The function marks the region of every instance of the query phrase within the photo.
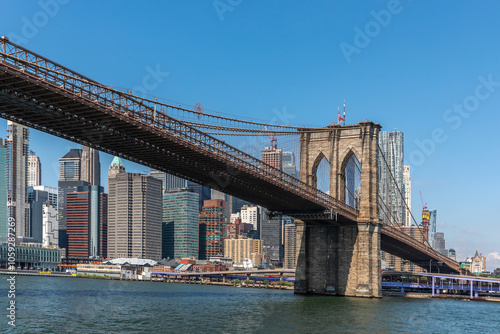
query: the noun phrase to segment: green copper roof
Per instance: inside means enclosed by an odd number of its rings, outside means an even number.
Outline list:
[[[117,156],[115,156],[110,166],[110,167],[113,166],[125,167],[124,166],[121,158]]]

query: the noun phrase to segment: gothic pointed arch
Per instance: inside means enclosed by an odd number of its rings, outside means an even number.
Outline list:
[[[361,165],[355,148],[349,148],[344,151],[342,162],[340,166],[339,178],[341,201],[355,208],[359,208],[361,193]]]
[[[331,167],[329,159],[326,156],[323,151],[320,151],[316,157],[312,166],[312,186],[325,192],[329,193],[330,187],[330,171]],[[318,175],[320,176],[318,179]]]
[[[316,157],[313,164],[312,170],[313,174],[316,173],[318,167],[320,163],[325,158],[330,165],[330,162],[328,158],[325,155],[323,151],[320,151]]]

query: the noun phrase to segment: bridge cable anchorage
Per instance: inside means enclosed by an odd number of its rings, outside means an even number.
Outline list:
[[[418,224],[409,207],[402,192],[399,187],[395,178],[382,150],[381,149],[379,144],[377,144],[378,149],[389,172],[392,180],[401,197],[403,202],[405,205],[407,212],[409,212],[413,220],[414,224],[419,230],[422,236],[424,241],[423,243],[432,248],[422,229]]]

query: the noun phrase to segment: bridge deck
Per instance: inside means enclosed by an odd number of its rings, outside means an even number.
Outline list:
[[[442,262],[442,266],[440,268],[441,272],[451,273],[464,271],[457,262],[436,251],[431,247],[422,243],[400,230],[387,225],[383,225],[381,231],[381,250],[385,251],[389,253],[410,261],[419,266],[424,268],[428,267],[431,260],[434,261],[434,267],[438,261]]]

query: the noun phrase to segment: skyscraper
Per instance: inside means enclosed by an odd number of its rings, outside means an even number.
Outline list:
[[[162,192],[164,193],[174,189],[179,189],[186,188],[187,186],[187,182],[186,180],[181,178],[161,171],[151,168],[150,172],[150,176],[151,176],[162,181]]]
[[[199,258],[205,260],[215,256],[224,254],[224,241],[226,237],[225,201],[220,199],[215,199],[213,200],[206,200],[199,216],[200,231],[199,242],[200,247],[199,252]]]
[[[212,199],[211,198],[211,189],[205,186],[189,181],[187,181],[187,186],[189,191],[197,193],[199,196],[199,211],[201,211],[204,203],[204,201]]]
[[[33,186],[29,188],[28,199],[30,207],[30,224],[31,236],[34,240],[34,242],[41,243],[43,242],[43,206],[47,203],[57,206],[57,194],[58,190],[52,187],[38,186]]]
[[[0,242],[5,242],[7,238],[8,233],[7,216],[7,204],[8,182],[8,170],[7,166],[8,156],[8,149],[6,141],[0,137]]]
[[[231,214],[239,213],[242,207],[246,205],[250,206],[253,205],[249,202],[235,197],[232,197],[232,202]]]
[[[435,209],[429,211],[429,244],[432,245],[433,245],[434,240],[437,228],[437,210]]]
[[[233,197],[220,191],[213,189],[211,189],[211,199],[219,199],[224,201],[225,203],[225,210],[226,224],[230,222],[230,220],[232,201]]]
[[[296,227],[294,223],[290,224],[286,224],[284,228],[285,232],[284,241],[284,260],[283,267],[290,269],[294,269],[296,266],[296,246],[297,242],[296,233]]]
[[[59,159],[59,181],[78,181],[82,180],[81,175],[81,163],[82,149],[71,149],[66,155]]]
[[[39,157],[34,155],[29,155],[28,158],[28,187],[33,186],[37,186],[41,184],[41,163]]]
[[[381,212],[381,219],[383,223],[394,225],[396,223],[404,224],[406,221],[404,202],[400,192],[404,195],[405,191],[404,186],[404,169],[403,165],[404,159],[404,134],[398,131],[390,132],[385,132],[381,131],[379,135],[379,146],[385,158],[379,156],[379,191],[381,199],[389,211],[388,213]]]
[[[406,218],[404,226],[409,226],[412,224],[411,207],[411,181],[410,170],[410,166],[404,166],[404,173],[403,171],[404,179],[404,190],[406,206],[405,207],[405,214]]]
[[[430,211],[425,208],[423,208],[422,211],[422,220],[421,224],[423,232],[425,239],[425,241],[429,242],[429,225]],[[431,246],[433,245],[431,244],[430,244]]]
[[[448,255],[446,251],[445,253],[446,247],[445,239],[444,237],[444,233],[442,232],[436,232],[434,237],[433,240],[432,247],[437,251],[442,254]]]
[[[86,146],[82,146],[81,165],[81,180],[85,181],[92,185],[100,186],[100,166],[99,151],[93,148]]]
[[[266,164],[268,164],[262,167],[263,169],[274,173],[275,171],[274,169],[268,168],[270,167],[266,166],[269,165],[279,170],[282,170],[282,151],[281,149],[277,149],[277,147],[272,147],[270,148],[266,148],[261,151],[261,160]]]
[[[253,264],[258,265],[262,264],[262,241],[257,239],[243,239],[226,239],[224,243],[224,249],[225,251],[224,256],[233,260],[233,263],[241,264],[246,259],[252,260]]]
[[[260,226],[260,218],[261,218],[259,213],[260,211],[258,206],[252,206],[244,205],[241,209],[241,213],[240,215],[241,219],[241,223],[252,224],[254,230],[259,230]]]
[[[115,177],[117,174],[126,172],[123,163],[122,159],[119,157],[115,156],[112,161],[109,167],[108,172],[108,182],[109,180],[109,179]]]
[[[48,196],[48,199],[57,211],[58,197],[58,189],[56,188],[42,185],[38,185],[38,186],[29,187],[28,190],[28,197],[29,201],[31,199],[31,195],[33,191],[42,191],[47,192]]]
[[[241,220],[242,219],[238,218],[234,220],[236,221],[230,223],[226,225],[226,239],[238,239],[239,235],[240,226]]]
[[[264,255],[264,259],[268,259],[271,263],[278,266],[282,264],[283,260],[283,242],[282,238],[283,234],[283,221],[281,218],[277,219],[269,219],[267,209],[261,208],[260,231],[260,238],[263,243]]]
[[[295,163],[295,156],[293,152],[283,152],[282,161],[283,168],[283,172],[284,172],[292,176],[297,178],[298,176],[298,172]]]
[[[67,248],[67,233],[66,211],[67,207],[66,202],[68,193],[75,191],[78,187],[89,185],[89,182],[81,180],[81,161],[82,149],[71,149],[66,155],[59,159],[59,173],[57,205],[59,226],[59,248]]]
[[[67,193],[67,244],[67,257],[81,259],[96,258],[107,259],[107,233],[108,227],[107,218],[108,196],[104,192],[104,188],[100,186],[80,186],[73,192]]]
[[[30,237],[31,235],[29,220],[28,185],[28,178],[27,174],[28,166],[29,144],[29,128],[23,125],[8,121],[8,133],[9,161],[8,165],[9,175],[9,188],[7,205],[9,210],[10,217],[14,218],[16,222],[16,237]]]
[[[108,176],[109,201],[108,212],[108,258],[135,258],[140,257],[160,261],[162,254],[162,186],[161,181],[147,175],[125,172],[120,158],[115,157],[109,169]]]
[[[449,248],[448,253],[449,258],[455,261],[456,261],[456,253],[455,249],[450,249]]]
[[[199,213],[198,208],[199,194],[191,192],[185,189],[173,190],[164,193],[163,198],[162,246],[162,258],[170,258],[179,259],[187,257],[198,258],[199,252],[199,224],[198,217]]]
[[[51,247],[55,246],[57,247],[59,243],[58,240],[59,233],[58,232],[57,210],[50,201],[42,205],[44,206],[42,207],[43,211],[43,215],[42,219],[43,224],[42,229],[42,240],[44,247]]]
[[[229,239],[238,239],[245,234],[248,238],[248,232],[253,231],[253,226],[252,224],[242,223],[241,219],[239,218],[235,218],[233,222],[226,225],[226,238]]]

